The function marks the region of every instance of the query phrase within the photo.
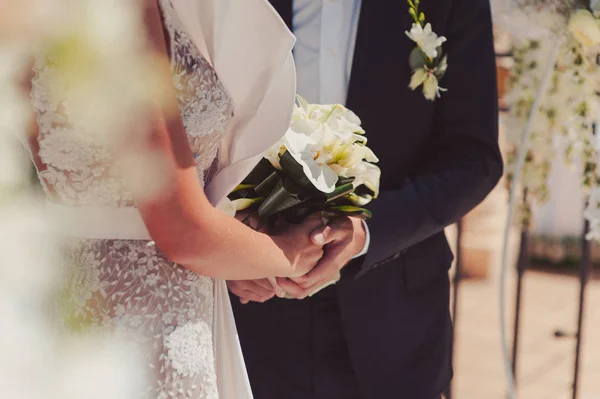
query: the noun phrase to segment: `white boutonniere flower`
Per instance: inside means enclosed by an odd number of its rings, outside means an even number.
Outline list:
[[[418,8],[421,0],[407,0],[409,5],[409,12],[414,21],[411,30],[405,34],[417,45],[410,54],[409,63],[413,71],[413,74],[409,86],[412,91],[422,86],[422,90],[425,98],[430,101],[433,101],[440,96],[445,89],[439,86],[439,82],[446,72],[447,66],[447,56],[443,54],[442,45],[446,42],[446,38],[433,32],[431,24],[425,22],[425,15]]]
[[[413,23],[413,25],[410,32],[407,32],[407,36],[416,43],[419,48],[430,58],[433,59],[438,56],[438,50],[447,39],[444,37],[440,37],[433,31],[430,23],[427,23],[424,28],[420,23]]]

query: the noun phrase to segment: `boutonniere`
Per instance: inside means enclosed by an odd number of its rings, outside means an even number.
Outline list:
[[[419,12],[420,0],[407,0],[409,5],[409,13],[414,21],[410,31],[405,34],[418,45],[410,52],[409,63],[413,73],[409,86],[411,90],[416,90],[418,87],[423,86],[423,94],[427,100],[433,101],[438,97],[440,97],[440,93],[447,90],[439,86],[439,82],[446,72],[447,66],[447,55],[443,55],[442,45],[447,39],[442,36],[438,37],[436,33],[432,31],[431,23],[426,23],[424,12]]]

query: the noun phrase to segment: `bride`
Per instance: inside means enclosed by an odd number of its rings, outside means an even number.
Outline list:
[[[294,69],[291,54],[294,38],[266,0],[144,0],[146,32],[153,51],[171,58],[170,68],[163,72],[174,76],[170,100],[179,107],[180,115],[155,114],[148,145],[157,147],[167,164],[168,187],[156,198],[135,198],[110,156],[99,142],[67,134],[72,128],[59,102],[48,101],[48,86],[55,77],[52,66],[40,57],[35,64],[30,94],[38,125],[30,147],[50,209],[62,218],[80,221],[68,226],[67,258],[70,269],[67,315],[70,325],[129,333],[145,358],[145,371],[151,382],[141,396],[155,398],[205,398],[248,399],[251,395],[224,280],[298,276],[310,271],[322,254],[322,248],[310,243],[309,234],[322,223],[317,217],[273,237],[257,232],[214,207],[256,165],[262,153],[284,134],[290,119],[295,93]]]

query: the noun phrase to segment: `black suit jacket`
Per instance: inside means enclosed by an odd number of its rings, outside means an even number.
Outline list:
[[[349,265],[337,287],[345,330],[354,366],[364,390],[373,398],[402,397],[411,398],[433,398],[451,378],[450,351],[451,346],[447,271],[453,257],[443,232],[445,227],[457,221],[484,199],[497,183],[502,174],[502,160],[498,145],[496,70],[489,0],[421,0],[421,8],[436,33],[447,38],[444,49],[448,56],[449,68],[439,85],[448,89],[434,102],[426,101],[420,90],[412,91],[408,88],[411,75],[408,59],[414,44],[406,35],[412,24],[406,1],[363,0],[360,18],[347,104],[362,120],[371,148],[379,158],[382,175],[380,197],[372,202],[373,219],[368,222],[371,238],[368,254]],[[292,29],[292,0],[270,0]]]

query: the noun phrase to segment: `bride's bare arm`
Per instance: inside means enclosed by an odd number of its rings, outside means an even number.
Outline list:
[[[322,256],[322,248],[311,243],[309,236],[311,231],[321,223],[319,218],[314,218],[290,230],[281,236],[271,237],[255,231],[213,207],[209,202],[197,179],[194,161],[179,112],[167,113],[158,108],[153,114],[152,129],[147,141],[134,143],[156,153],[165,160],[164,174],[168,183],[161,191],[160,195],[149,198],[138,198],[137,204],[151,236],[157,245],[171,260],[203,275],[229,280],[262,278],[269,276],[290,276],[304,274]],[[166,42],[156,0],[146,0],[145,19],[151,49],[166,58]],[[169,85],[168,100],[171,109],[177,109],[175,90]],[[167,63],[161,66],[166,77],[171,75]]]

